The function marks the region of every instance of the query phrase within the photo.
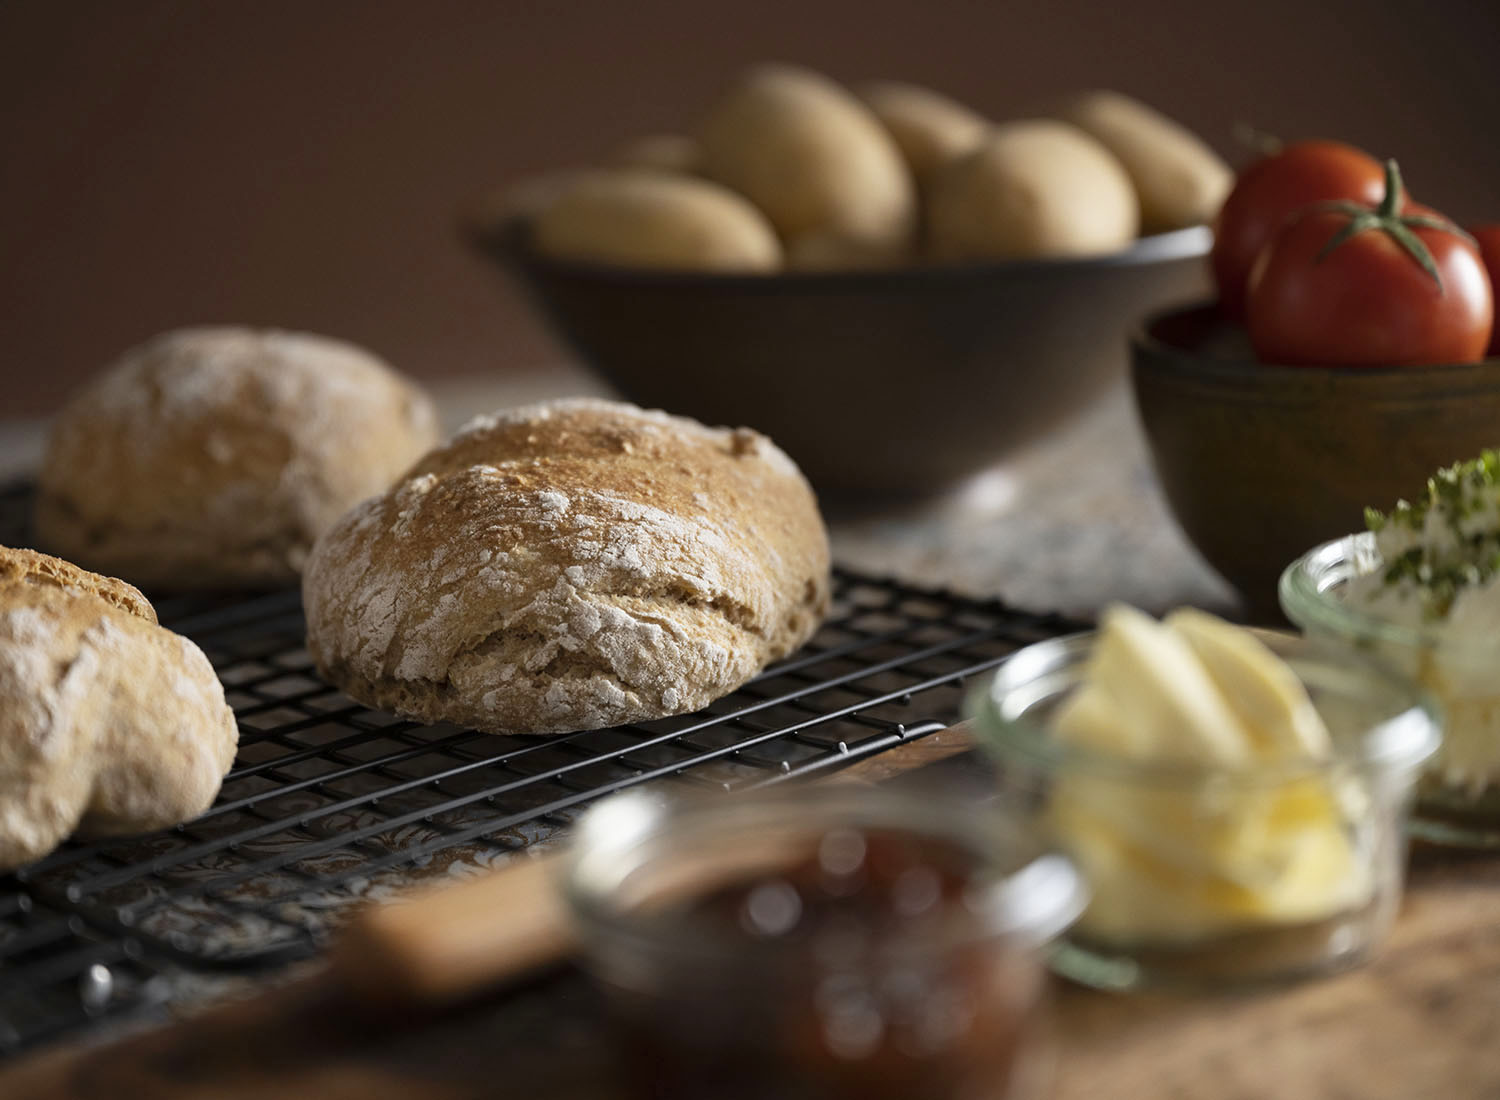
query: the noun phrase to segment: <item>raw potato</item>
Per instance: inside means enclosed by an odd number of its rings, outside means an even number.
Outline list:
[[[948,166],[935,181],[928,208],[929,247],[936,258],[948,260],[1032,258],[1108,253],[1124,247],[1137,235],[1138,203],[1125,168],[1098,142],[1070,124],[1051,120],[1027,120],[996,127],[975,151]]]
[[[1077,97],[1062,110],[1061,116],[1091,134],[1111,151],[1125,167],[1139,196],[1143,232],[1158,232],[1211,222],[1233,184],[1233,171],[1209,146],[1187,129],[1139,101],[1112,91],[1093,91]]]
[[[893,139],[866,106],[836,83],[816,73],[783,65],[753,69],[710,112],[698,135],[703,151],[702,173],[744,194],[765,213],[789,247],[809,235],[836,237],[874,247],[908,241],[915,223],[916,203],[912,178]]]
[[[716,183],[689,177],[634,171],[592,174],[582,178],[547,205],[533,221],[533,242],[538,251],[561,258],[632,267],[682,270],[771,271],[781,266],[781,247],[769,223],[748,201]]]
[[[786,268],[794,270],[819,271],[839,271],[887,269],[909,265],[916,259],[910,240],[871,242],[855,240],[836,234],[815,234],[799,238],[786,249]]]
[[[920,187],[925,189],[939,169],[948,162],[973,150],[982,140],[990,125],[987,120],[967,107],[935,91],[919,86],[897,82],[876,82],[862,88],[861,96],[893,137]]]
[[[614,158],[618,166],[671,173],[696,174],[701,158],[701,150],[696,140],[686,135],[676,134],[654,134],[639,138],[625,145]]]
[[[560,169],[527,177],[514,184],[493,190],[472,203],[466,215],[466,222],[471,229],[481,234],[497,233],[513,220],[535,217],[582,180],[615,174],[609,171],[593,168]]]

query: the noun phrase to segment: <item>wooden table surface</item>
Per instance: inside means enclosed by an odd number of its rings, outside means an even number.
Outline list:
[[[1055,1100],[1419,1100],[1489,1100],[1500,1096],[1500,858],[1415,852],[1407,899],[1391,937],[1371,964],[1341,975],[1273,990],[1233,995],[1110,995],[1060,985],[1054,998],[1059,1043]],[[95,1047],[55,1048],[0,1070],[0,1097],[45,1100],[282,1100],[305,1097],[381,1100],[473,1100],[504,1095],[539,1100],[615,1100],[617,1074],[602,1003],[583,977],[566,968],[439,1015],[370,1016],[324,971],[316,968],[297,980],[245,1000],[226,1003],[178,1024]],[[965,737],[945,732],[867,762],[845,780],[875,782],[965,750]]]
[[[1500,857],[1462,859],[1417,853],[1405,910],[1376,961],[1353,973],[1277,991],[1230,997],[1114,996],[1062,987],[1056,999],[1060,1049],[1055,1095],[1060,1100],[1195,1098],[1210,1100],[1495,1100],[1500,1097]],[[538,1100],[611,1099],[615,1074],[600,1004],[583,978],[567,970],[438,1017],[372,1020],[317,968],[269,989],[198,1013],[178,1024],[91,1047],[63,1046],[0,1067],[0,1100],[120,1098],[285,1100],[290,1097],[443,1100],[504,1095]],[[953,498],[900,515],[836,523],[833,534],[840,559],[858,567],[1010,598],[1022,604],[1087,613],[1108,598],[1124,598],[1157,611],[1184,601],[1222,607],[1227,596],[1171,529],[1126,409],[1116,397],[1053,443]],[[914,767],[963,747],[960,739],[936,735],[867,763],[866,780]],[[499,404],[487,393],[454,404]]]

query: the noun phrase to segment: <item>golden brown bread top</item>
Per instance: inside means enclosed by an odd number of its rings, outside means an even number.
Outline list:
[[[86,593],[97,597],[116,608],[154,624],[158,622],[154,607],[139,590],[124,581],[88,571],[68,561],[32,550],[0,546],[0,590],[27,585],[57,588],[76,593]]]
[[[468,425],[451,441],[418,461],[407,476],[436,475],[440,480],[471,467],[503,468],[509,489],[520,492],[566,489],[615,494],[685,516],[705,509],[736,518],[752,514],[747,509],[761,508],[775,514],[784,502],[799,511],[809,493],[795,465],[765,437],[749,429],[710,429],[689,420],[604,401],[584,399],[551,403],[542,417],[532,407],[479,418]]]
[[[551,732],[594,727],[697,709],[803,643],[827,609],[829,546],[812,492],[792,461],[762,435],[743,429],[711,429],[689,420],[620,403],[582,400],[526,407],[479,419],[416,465],[398,486],[349,512],[314,549],[304,581],[310,648],[322,672],[356,697],[402,713],[515,732]]]

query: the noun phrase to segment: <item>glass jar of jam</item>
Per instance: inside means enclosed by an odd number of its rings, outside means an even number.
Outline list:
[[[799,787],[677,806],[641,793],[619,796],[596,807],[579,823],[565,889],[583,940],[586,966],[609,994],[620,1027],[621,1051],[633,1094],[643,1100],[875,1100],[886,1096],[932,1100],[1016,1100],[1037,1095],[1044,1073],[1044,946],[1076,917],[1084,902],[1079,878],[1064,857],[1046,854],[988,811],[931,797],[872,789]]]

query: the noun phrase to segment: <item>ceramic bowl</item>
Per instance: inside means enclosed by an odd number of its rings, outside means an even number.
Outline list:
[[[1309,547],[1363,527],[1365,506],[1388,510],[1397,499],[1417,496],[1432,471],[1500,443],[1500,359],[1465,365],[1384,368],[1271,366],[1255,361],[1241,329],[1222,320],[1211,304],[1152,315],[1134,334],[1131,346],[1132,380],[1137,408],[1161,484],[1176,519],[1203,557],[1240,591],[1252,616],[1276,620],[1277,581],[1283,569]]]
[[[769,434],[796,459],[823,496],[920,495],[938,492],[1060,424],[1124,374],[1124,335],[1145,310],[1200,293],[1210,232],[1201,227],[1142,239],[1119,253],[1100,257],[867,271],[747,275],[631,270],[552,260],[528,248],[525,222],[473,237],[482,251],[516,275],[556,334],[628,399],[718,424],[747,425]]]

